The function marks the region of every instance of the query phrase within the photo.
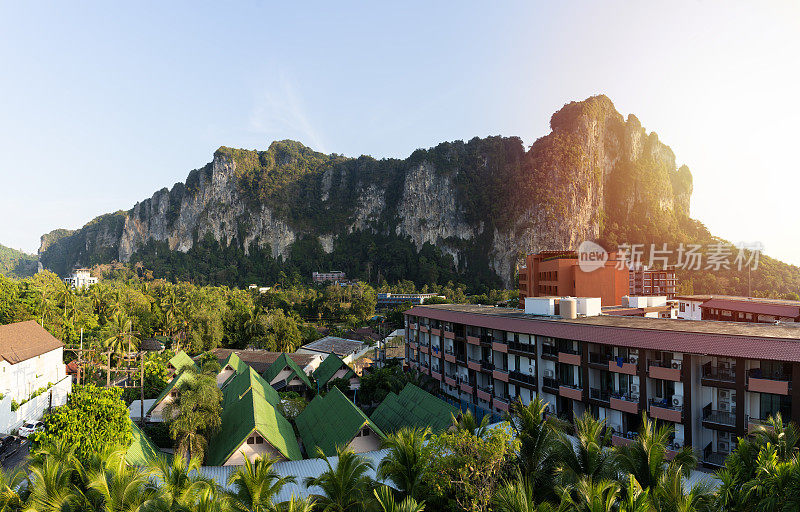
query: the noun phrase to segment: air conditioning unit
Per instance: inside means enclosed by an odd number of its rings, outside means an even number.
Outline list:
[[[545,370],[544,375],[547,378],[554,378],[554,372],[555,371],[547,369],[549,370]]]
[[[718,440],[721,441],[728,441],[730,438],[730,434],[727,432],[723,431],[718,433]]]
[[[672,405],[676,407],[682,407],[683,403],[683,397],[678,395],[674,395],[672,399]]]
[[[722,401],[726,401],[730,400],[731,396],[731,394],[729,390],[728,390],[723,389],[719,391],[719,399]]]
[[[682,360],[677,359],[673,359],[671,362],[671,367],[674,369],[681,369],[682,367]]]
[[[730,410],[730,403],[728,402],[720,402],[719,405],[719,409],[720,411],[729,412]]]
[[[631,399],[634,400],[639,400],[640,396],[639,393],[634,393],[633,391],[630,395]]]
[[[633,393],[639,393],[639,385],[637,384],[631,384],[630,389],[632,394]]]
[[[729,453],[730,449],[730,446],[728,442],[719,442],[718,445],[718,451],[722,453]]]
[[[630,355],[629,358],[630,363],[637,365],[638,365],[638,355]]]

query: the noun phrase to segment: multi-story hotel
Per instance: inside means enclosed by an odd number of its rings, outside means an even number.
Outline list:
[[[571,251],[546,251],[526,256],[524,265],[518,268],[518,284],[521,309],[526,297],[555,296],[571,296],[600,297],[604,306],[620,305],[624,295],[646,296],[664,296],[668,299],[674,299],[677,287],[676,273],[674,269],[651,269],[645,266],[631,268],[617,253],[611,252],[604,265],[589,272],[582,271],[579,264],[578,253]]]
[[[571,420],[587,411],[599,418],[604,418],[614,431],[613,444],[629,443],[640,425],[642,412],[660,422],[666,422],[676,427],[671,449],[691,444],[707,466],[720,466],[738,436],[743,436],[775,412],[800,423],[800,327],[713,321],[687,321],[604,315],[576,317],[574,305],[560,308],[565,317],[527,314],[517,309],[469,305],[417,305],[406,312],[407,360],[411,366],[441,382],[442,392],[462,405],[501,415],[514,400],[528,404],[537,394],[550,404],[551,412]]]

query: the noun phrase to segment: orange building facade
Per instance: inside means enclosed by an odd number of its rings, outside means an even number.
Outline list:
[[[526,256],[526,266],[518,268],[520,297],[518,306],[523,309],[525,297],[554,296],[599,297],[603,306],[621,305],[623,296],[629,294],[629,272],[626,266],[619,264],[617,253],[610,253],[608,259],[603,266],[590,272],[583,271],[579,266],[577,253],[570,251],[546,251]]]

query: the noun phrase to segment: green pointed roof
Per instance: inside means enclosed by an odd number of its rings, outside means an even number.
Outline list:
[[[241,399],[250,389],[254,389],[262,396],[273,406],[277,406],[280,401],[279,393],[251,367],[245,365],[247,368],[244,372],[233,375],[227,382],[223,390],[223,408],[227,407],[227,405]]]
[[[159,450],[149,438],[135,423],[131,422],[131,431],[133,439],[131,444],[128,449],[125,456],[125,460],[128,465],[137,466],[147,466],[157,457],[166,455]]]
[[[320,387],[325,387],[331,379],[342,366],[346,367],[349,370],[344,378],[348,379],[355,376],[355,372],[346,365],[339,356],[334,353],[330,353],[320,364],[317,369],[314,370],[313,375]]]
[[[343,446],[349,444],[361,428],[367,425],[380,437],[385,437],[381,429],[376,425],[351,401],[338,389],[334,387],[324,397],[317,395],[301,413],[294,419],[308,455],[314,457],[318,446],[326,456],[336,455],[336,446]]]
[[[169,365],[173,367],[177,372],[181,372],[188,367],[193,367],[197,368],[195,363],[190,356],[183,351],[179,351],[168,361]]]
[[[266,381],[270,382],[286,368],[288,367],[291,371],[288,380],[290,380],[295,376],[299,378],[308,388],[312,388],[311,382],[308,376],[298,364],[291,359],[286,353],[282,353],[268,369],[263,374]]]
[[[435,433],[447,430],[452,424],[452,415],[458,415],[458,409],[412,384],[408,383],[399,394],[389,393],[382,403],[378,406],[371,416],[371,420],[386,432],[394,432],[404,427],[429,427]]]
[[[251,367],[244,362],[243,362],[236,353],[231,352],[221,366],[221,370],[220,373],[226,369],[229,365],[233,370],[234,372],[222,386],[224,388],[230,381],[233,378],[237,375],[247,372]]]
[[[171,380],[149,408],[146,414],[150,414],[155,407],[167,396],[172,389],[180,386],[184,381],[191,382],[194,378],[194,372],[182,371]]]
[[[223,409],[221,429],[209,445],[207,456],[207,465],[222,466],[232,455],[236,453],[249,436],[257,432],[270,444],[289,460],[298,460],[303,458],[292,426],[288,420],[272,405],[266,399],[258,386],[249,388],[241,398],[226,400]]]

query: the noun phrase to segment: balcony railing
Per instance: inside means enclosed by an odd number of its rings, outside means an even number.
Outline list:
[[[534,375],[524,374],[516,370],[509,372],[510,378],[516,381],[526,383],[530,385],[537,385],[536,379]],[[557,383],[552,387],[557,388]],[[554,382],[555,382],[555,379],[549,379]]]
[[[610,393],[606,391],[602,391],[597,388],[590,388],[590,398],[593,399],[605,402],[608,402],[610,399]]]
[[[508,344],[509,349],[520,352],[532,354],[535,354],[535,345],[531,344],[526,344],[518,342],[513,341],[509,341]]]
[[[543,357],[545,355],[554,357],[558,357],[558,352],[559,352],[558,348],[553,345],[542,344],[542,353]]]
[[[589,362],[592,363],[605,366],[608,362],[612,360],[611,356],[606,354],[593,352],[589,352]]]
[[[554,378],[544,377],[543,380],[543,387],[545,387],[553,389],[558,389],[559,385],[558,381]]]
[[[702,366],[702,378],[728,382],[735,382],[735,374],[736,370],[735,367],[714,366],[709,362]]]
[[[748,377],[753,378],[769,380],[782,381],[791,381],[791,375],[786,375],[780,372],[764,372],[759,368],[754,369],[750,369],[748,373]]]
[[[732,427],[736,427],[736,416],[735,412],[711,409],[711,404],[709,404],[703,408],[703,416],[702,421],[704,422],[727,426]]]
[[[490,371],[494,370],[495,366],[494,364],[488,361],[484,360],[481,361],[481,366],[483,370]]]

